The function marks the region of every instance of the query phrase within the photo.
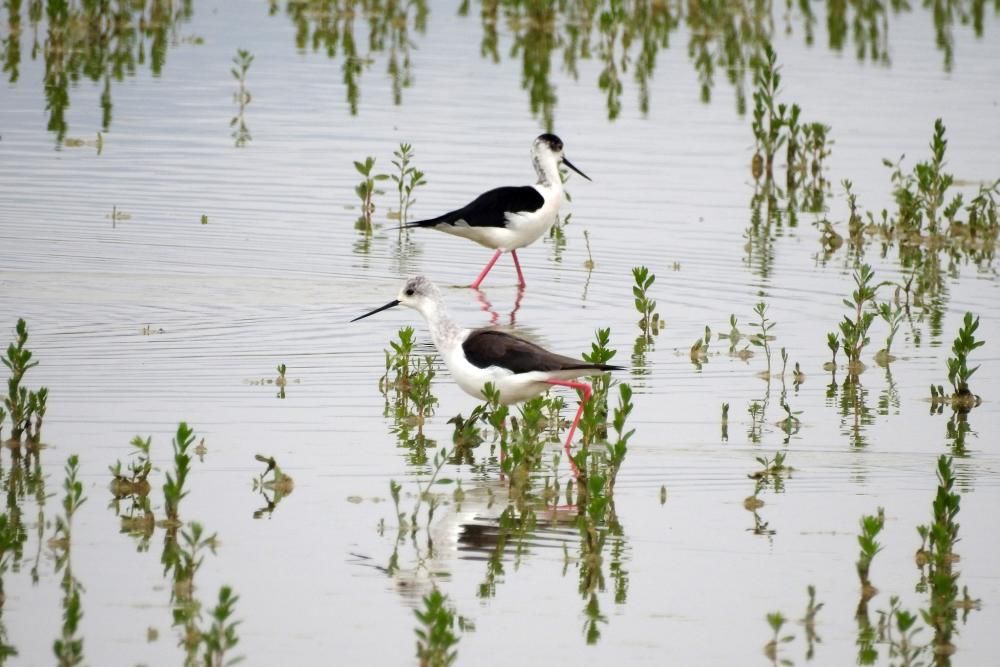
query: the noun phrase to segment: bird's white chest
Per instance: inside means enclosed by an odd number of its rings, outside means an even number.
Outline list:
[[[535,242],[550,230],[557,218],[562,196],[561,188],[535,186],[544,199],[543,206],[534,211],[508,214],[508,229],[512,234],[513,238],[510,244],[509,250],[522,248]]]

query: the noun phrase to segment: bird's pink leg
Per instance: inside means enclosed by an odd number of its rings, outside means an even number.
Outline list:
[[[471,287],[477,290],[483,280],[496,263],[503,252],[504,251],[498,249],[492,258],[472,284]]]
[[[510,250],[512,257],[515,266],[519,281],[519,287],[523,288],[527,285],[524,279],[516,252],[516,250]]]
[[[569,380],[546,380],[546,384],[569,387],[583,391],[583,398],[580,403],[578,410],[569,430],[564,449],[569,459],[574,475],[579,476],[579,471],[572,457],[571,450],[571,444],[578,424],[582,416],[585,404],[589,401],[592,395],[592,388],[588,383]]]

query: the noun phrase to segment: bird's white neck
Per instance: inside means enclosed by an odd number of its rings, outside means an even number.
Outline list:
[[[552,188],[561,192],[562,186],[562,182],[558,167],[558,161],[554,153],[548,150],[534,150],[532,154],[533,165],[538,176],[537,186],[545,188]]]
[[[445,354],[456,345],[461,343],[463,329],[451,319],[444,304],[440,299],[421,304],[419,311],[426,321],[436,348],[441,354]]]

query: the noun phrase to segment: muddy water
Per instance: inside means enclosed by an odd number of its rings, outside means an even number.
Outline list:
[[[927,385],[947,382],[945,359],[965,310],[981,315],[974,389],[986,399],[968,418],[972,432],[955,464],[961,496],[961,584],[984,603],[958,630],[956,664],[986,664],[998,649],[995,509],[1000,501],[998,434],[1000,287],[994,268],[962,263],[948,278],[940,311],[903,325],[889,370],[868,362],[859,406],[845,410],[826,370],[825,335],[841,320],[854,266],[843,250],[824,262],[812,215],[774,229],[766,248],[746,247],[752,191],[750,118],[736,114],[736,95],[720,74],[706,105],[684,47],[684,28],[657,58],[648,114],[640,112],[635,85],[626,73],[621,115],[610,122],[596,62],[583,60],[574,79],[553,63],[554,119],[569,156],[594,182],[573,178],[565,245],[547,241],[520,254],[528,284],[518,307],[513,268],[503,259],[483,287],[492,313],[465,287],[490,254],[461,240],[428,232],[401,239],[386,215],[395,193],[378,198],[374,236],[358,233],[353,161],[373,154],[385,169],[398,142],[411,142],[427,179],[412,214],[429,217],[495,185],[530,182],[527,146],[540,129],[502,29],[500,64],[480,57],[480,21],[435,4],[410,56],[413,82],[396,106],[384,53],[362,75],[357,115],[351,114],[341,61],[295,47],[294,26],[284,14],[222,2],[173,25],[165,63],[156,76],[146,67],[112,85],[113,120],[102,129],[101,84],[74,83],[62,141],[47,125],[43,62],[30,58],[26,31],[18,81],[0,87],[0,321],[28,320],[37,366],[26,379],[51,389],[41,459],[47,499],[22,503],[30,538],[19,566],[4,574],[3,623],[19,664],[47,664],[62,622],[60,577],[46,541],[58,511],[65,456],[79,453],[87,501],[74,520],[72,574],[82,585],[84,655],[89,664],[171,664],[184,658],[170,608],[172,583],[160,563],[161,528],[143,552],[108,506],[108,465],[125,458],[133,435],[152,435],[156,481],[171,468],[170,437],[181,419],[191,423],[208,450],[194,465],[181,515],[219,534],[218,553],[205,555],[195,594],[209,608],[223,583],[238,592],[239,646],[249,665],[275,661],[404,664],[413,660],[414,607],[431,586],[426,570],[476,631],[461,633],[459,663],[550,662],[615,659],[634,664],[763,662],[767,611],[800,618],[810,583],[825,606],[818,617],[816,664],[846,664],[857,656],[857,526],[860,516],[885,507],[884,550],[875,559],[873,613],[897,594],[908,609],[927,606],[912,556],[920,542],[914,526],[930,521],[937,455],[950,452],[946,414],[930,415]],[[400,571],[386,575],[396,536],[389,480],[402,482],[406,504],[429,471],[397,439],[377,386],[388,342],[405,323],[429,340],[412,313],[394,311],[348,327],[347,320],[393,297],[403,276],[422,273],[442,284],[455,318],[472,326],[497,320],[566,353],[588,350],[595,328],[607,326],[635,391],[634,436],[615,491],[624,579],[606,576],[597,644],[586,644],[575,526],[544,515],[522,554],[508,553],[492,596],[479,595],[487,573],[488,536],[504,503],[496,466],[447,466],[442,474],[462,481],[467,500],[439,508],[433,528],[437,550],[430,567],[420,570],[412,543],[399,545]],[[782,97],[833,128],[828,180],[851,179],[864,208],[892,205],[885,158],[925,159],[934,117],[948,124],[948,168],[965,183],[999,177],[1000,22],[988,9],[983,40],[957,28],[953,70],[945,72],[928,13],[890,18],[891,65],[875,65],[777,31],[774,43],[783,67]],[[779,428],[781,381],[761,381],[762,354],[741,362],[717,339],[700,369],[687,354],[706,326],[725,332],[732,312],[746,332],[755,302],[767,301],[776,341],[807,374],[801,387],[786,383],[786,399],[803,423],[790,437]],[[628,362],[637,335],[629,269],[640,263],[657,272],[653,293],[667,325],[641,363]],[[743,507],[758,457],[783,450],[794,470],[780,494],[765,490],[757,519]],[[295,481],[295,491],[258,520],[265,499],[252,488],[257,453],[274,456]],[[432,389],[441,403],[425,430],[442,448],[451,442],[450,417],[475,406],[440,370]],[[244,119],[253,139],[234,148],[232,56],[239,47],[253,52]],[[901,279],[896,253],[865,255],[881,280]],[[804,662],[804,632],[796,625],[782,656]],[[282,401],[271,381],[278,363],[287,364],[289,381]],[[754,400],[768,406],[758,435],[747,409]],[[843,220],[845,201],[836,187],[829,216]],[[885,325],[875,323],[870,353],[882,346]],[[719,422],[722,402],[731,405],[726,441]],[[586,230],[595,267],[587,270]]]

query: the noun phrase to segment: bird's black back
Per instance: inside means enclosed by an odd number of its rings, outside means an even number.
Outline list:
[[[474,365],[480,368],[496,366],[508,369],[516,374],[534,371],[547,371],[592,369],[596,371],[622,370],[622,367],[604,364],[595,364],[578,359],[553,353],[534,343],[494,328],[481,328],[471,332],[462,345],[465,356]]]
[[[407,223],[406,227],[430,227],[442,224],[455,224],[461,221],[472,227],[506,227],[507,223],[506,214],[532,212],[541,208],[545,204],[542,196],[533,186],[506,186],[491,190],[481,195],[464,207],[450,212],[436,218]]]

